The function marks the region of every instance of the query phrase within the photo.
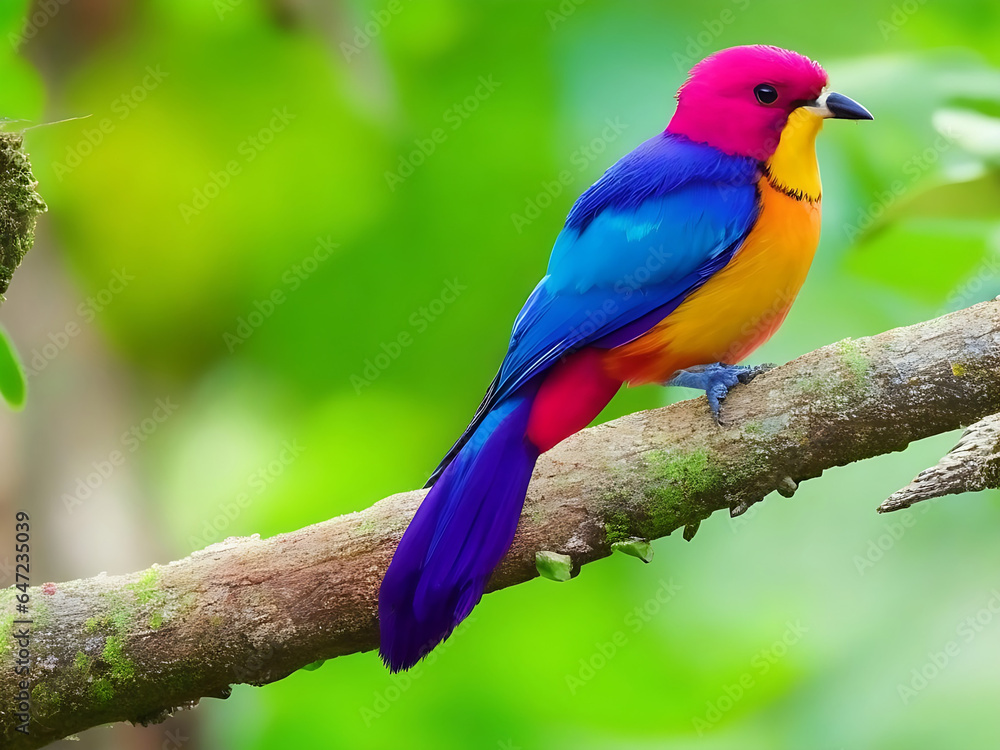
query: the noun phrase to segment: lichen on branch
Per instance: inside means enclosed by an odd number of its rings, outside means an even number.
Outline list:
[[[33,243],[37,215],[46,210],[46,205],[37,191],[37,182],[32,173],[30,161],[23,147],[23,137],[20,133],[0,132],[0,303],[8,288],[14,272]]]
[[[647,541],[682,529],[689,540],[701,522],[720,509],[736,515],[775,491],[787,495],[826,469],[905,448],[910,442],[974,423],[1000,411],[1000,303],[993,300],[934,320],[863,339],[847,340],[811,352],[732,391],[723,408],[724,427],[715,425],[704,397],[624,417],[576,434],[542,456],[535,468],[515,540],[491,580],[490,591],[535,578],[540,564],[549,576],[561,581],[616,549],[646,560],[651,553]],[[171,563],[124,576],[102,576],[30,589],[35,615],[32,636],[31,735],[17,733],[15,714],[0,707],[0,747],[34,749],[89,727],[116,721],[152,722],[205,697],[226,697],[233,683],[266,684],[323,660],[376,647],[378,639],[377,595],[383,572],[425,492],[419,489],[380,500],[367,509],[271,538],[233,538]],[[0,706],[13,706],[18,689],[9,638],[0,653]],[[992,482],[997,430],[986,424],[974,441],[987,461],[984,481]],[[9,632],[13,602],[11,590],[0,592],[0,631]],[[965,439],[958,457],[973,444]]]

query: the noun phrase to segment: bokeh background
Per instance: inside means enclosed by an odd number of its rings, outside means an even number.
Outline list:
[[[30,375],[26,409],[0,409],[0,538],[11,540],[13,510],[26,508],[34,517],[33,580],[65,580],[162,564],[229,535],[272,535],[367,506],[387,494],[419,486],[469,418],[502,356],[513,317],[545,267],[549,249],[574,198],[616,159],[665,126],[687,67],[716,48],[761,41],[794,48],[824,63],[834,86],[872,109],[875,123],[828,123],[818,148],[826,191],[823,236],[814,269],[782,331],[758,356],[779,363],[824,344],[920,321],[1000,294],[1000,6],[989,0],[802,3],[744,0],[703,2],[331,0],[6,0],[0,7],[0,114],[36,123],[86,115],[90,118],[29,130],[25,138],[49,209],[0,315]],[[711,518],[693,541],[660,539],[651,565],[616,556],[589,566],[568,585],[539,580],[491,595],[433,663],[408,677],[389,677],[374,653],[352,655],[259,689],[238,685],[227,701],[209,700],[160,726],[90,729],[73,748],[710,748],[930,748],[995,745],[1000,691],[1000,505],[996,492],[952,498],[897,516],[877,517],[874,506],[947,451],[957,436],[945,435],[805,483],[793,500],[773,497],[740,519]],[[648,387],[622,393],[601,419],[693,395]],[[127,460],[90,489],[81,485],[116,448]],[[12,541],[0,550],[4,586],[11,582]],[[239,514],[223,512],[243,492],[252,500]]]

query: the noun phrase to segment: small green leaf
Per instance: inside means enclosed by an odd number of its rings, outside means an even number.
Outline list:
[[[319,660],[303,666],[300,670],[310,671],[314,671],[320,668],[325,664],[326,660]]]
[[[22,408],[25,401],[26,387],[24,375],[16,353],[5,332],[0,328],[0,393],[12,408],[18,410]]]
[[[612,544],[612,549],[635,557],[646,563],[651,562],[653,555],[653,548],[648,540],[632,537],[627,540],[616,542]]]
[[[535,558],[536,568],[541,576],[556,581],[561,582],[568,581],[572,576],[572,560],[570,556],[548,551],[538,551]]]

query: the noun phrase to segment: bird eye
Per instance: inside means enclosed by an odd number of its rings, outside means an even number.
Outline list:
[[[759,84],[753,88],[756,99],[762,104],[767,105],[773,104],[778,98],[778,93],[775,87],[769,84]]]

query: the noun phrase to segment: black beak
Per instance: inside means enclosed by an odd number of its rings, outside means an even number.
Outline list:
[[[830,116],[836,119],[863,120],[873,120],[873,117],[867,109],[855,101],[839,93],[831,92],[826,97],[825,104],[830,113]]]

